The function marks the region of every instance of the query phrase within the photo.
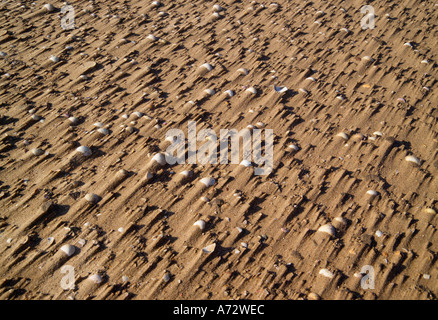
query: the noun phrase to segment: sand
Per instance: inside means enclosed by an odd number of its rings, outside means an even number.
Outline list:
[[[276,5],[269,1],[164,1],[157,7],[147,1],[79,1],[72,2],[75,12],[75,30],[61,28],[63,2],[52,2],[55,11],[42,9],[46,1],[2,2],[0,8],[0,299],[326,299],[436,299],[438,294],[437,172],[438,166],[437,19],[438,2],[414,0],[371,2],[376,13],[375,29],[361,29],[363,1],[276,1]],[[242,129],[262,123],[274,132],[274,166],[270,175],[255,176],[254,168],[230,164],[190,164],[162,165],[150,160],[169,146],[164,134],[173,127],[187,132],[187,121],[195,121],[199,129]],[[365,266],[374,268],[373,289],[363,285]],[[214,186],[201,185],[201,178],[214,178]],[[192,225],[202,219],[204,228]]]

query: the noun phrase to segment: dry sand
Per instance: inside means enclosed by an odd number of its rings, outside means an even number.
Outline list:
[[[0,282],[0,299],[416,299],[437,299],[438,291],[437,175],[438,171],[437,1],[372,1],[376,15],[376,29],[362,30],[360,9],[367,1],[277,1],[275,6],[269,1],[165,1],[158,7],[147,1],[79,1],[72,2],[75,12],[75,30],[61,29],[61,11],[45,12],[42,1],[3,1],[0,5]],[[167,147],[164,134],[171,128],[186,130],[188,121],[197,121],[198,128],[239,129],[262,122],[274,131],[274,171],[268,176],[254,176],[253,168],[234,165],[151,165],[150,158]],[[375,268],[375,289],[363,289],[359,273],[364,265]],[[64,290],[62,284],[70,273],[65,266],[74,268],[74,289]],[[216,183],[207,189],[198,182],[205,177],[213,177]],[[75,151],[80,146],[88,146],[93,153],[86,158]],[[202,218],[206,222],[203,231],[192,225]],[[273,85],[288,87],[287,93],[276,93]],[[216,243],[213,253],[205,253],[202,248]],[[191,169],[194,175],[185,179],[179,173]],[[219,4],[225,9],[214,15],[213,4]],[[258,90],[255,96],[244,90],[253,85]],[[235,95],[225,100],[225,90],[233,90]],[[205,63],[213,65],[211,72],[199,67]],[[405,161],[409,154],[417,158],[419,163]],[[206,95],[204,89],[216,90],[213,96]],[[334,235],[316,231],[325,224],[324,229]],[[64,3],[54,1],[58,11]],[[97,122],[109,131],[98,130]]]

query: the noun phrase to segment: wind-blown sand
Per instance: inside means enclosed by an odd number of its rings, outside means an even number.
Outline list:
[[[63,30],[61,23],[63,2],[53,2],[54,12],[42,9],[46,1],[5,1],[0,6],[0,299],[436,299],[438,294],[437,172],[438,174],[437,1],[371,1],[376,13],[376,29],[361,30],[362,8],[366,1],[277,1],[275,6],[269,1],[164,1],[157,8],[149,1],[76,1],[71,3],[75,10],[75,30]],[[187,132],[187,121],[196,121],[198,129],[243,129],[261,122],[274,131],[274,168],[270,176],[254,176],[254,168],[230,164],[212,165],[160,165],[150,159],[169,145],[164,134],[173,127]],[[360,272],[365,265],[374,267],[375,289],[362,289]],[[74,288],[65,291],[62,285],[73,270]],[[198,181],[209,176],[216,180],[209,188]],[[286,86],[289,91],[277,93],[273,86]],[[214,5],[218,4],[224,9],[216,13]],[[405,160],[411,154],[418,163]],[[256,95],[245,90],[254,86]]]

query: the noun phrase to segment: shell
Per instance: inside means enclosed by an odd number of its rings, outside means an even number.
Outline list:
[[[72,245],[68,244],[65,245],[60,248],[60,252],[61,251],[67,255],[69,257],[73,255],[76,251],[76,247]]]
[[[91,203],[98,203],[100,199],[96,194],[92,193],[87,193],[89,194],[86,194],[84,198],[85,198],[85,200]]]
[[[297,145],[293,144],[292,144],[288,146],[289,150],[290,148],[291,150],[296,152],[299,151],[299,147]]]
[[[374,62],[374,59],[372,57],[368,56],[364,56],[362,59],[362,61],[370,62]]]
[[[181,172],[180,171],[180,175],[182,175],[186,177],[191,177],[193,175],[193,171],[189,170],[185,170]]]
[[[215,93],[216,92],[212,89],[205,89],[204,92],[209,95],[214,95]]]
[[[170,273],[169,272],[165,272],[164,276],[163,277],[163,281],[165,282],[169,282],[171,279]]]
[[[257,94],[257,90],[253,87],[250,87],[246,89],[246,93],[247,92],[254,94]]]
[[[151,34],[147,36],[147,39],[154,42],[158,40],[158,38],[152,34]]]
[[[337,236],[336,235],[336,230],[334,226],[330,224],[326,224],[322,226],[316,231],[326,233],[333,237]]]
[[[307,298],[309,299],[307,300],[321,300],[321,297],[317,294],[312,292],[312,293],[309,294]]]
[[[57,56],[51,55],[53,56],[50,56],[49,60],[55,63],[59,62],[60,60]]]
[[[201,179],[199,182],[203,184],[207,187],[213,186],[215,183],[216,182],[214,178],[208,177],[204,177],[206,178]]]
[[[221,18],[221,16],[219,12],[214,12],[212,15],[212,17],[216,19]]]
[[[88,281],[89,280],[96,284],[100,284],[103,281],[101,276],[98,274],[93,274],[88,277]]]
[[[209,71],[210,71],[214,68],[213,67],[212,65],[208,63],[204,63],[200,68],[203,68]]]
[[[345,140],[348,140],[349,139],[348,135],[344,132],[341,132],[337,134],[336,137],[340,137]]]
[[[319,273],[320,275],[324,275],[322,276],[332,279],[330,278],[334,278],[334,274],[332,272],[325,268],[324,268],[320,270]]]
[[[214,5],[213,6],[213,10],[217,12],[222,11],[223,11],[223,9],[220,5],[216,4]]]
[[[237,70],[240,74],[247,75],[249,74],[249,71],[246,69],[244,68],[240,68]]]
[[[274,90],[279,93],[283,93],[289,90],[288,89],[288,88],[284,86],[274,86]]]
[[[86,146],[81,146],[77,148],[76,151],[77,152],[81,153],[82,155],[86,157],[91,156],[92,152],[90,148]]]
[[[69,117],[68,120],[70,121],[71,125],[77,125],[79,121],[79,119],[75,117],[71,116],[73,117]]]
[[[368,190],[367,193],[367,195],[369,195],[374,197],[378,195],[379,193],[377,191],[373,190]]]
[[[196,221],[193,225],[194,226],[200,227],[199,228],[201,231],[205,229],[206,223],[204,220],[200,220]]]
[[[335,221],[345,225],[346,223],[347,225],[347,220],[345,218],[341,217],[337,217],[333,220]]]
[[[429,214],[436,214],[436,211],[432,208],[425,208],[424,211]]]
[[[207,246],[202,249],[203,252],[208,254],[212,254],[210,253],[214,252],[215,248],[216,248],[216,244],[214,243],[212,244]]]
[[[383,234],[381,231],[377,230],[375,233],[376,236],[380,238],[381,236],[382,238]]]
[[[164,166],[166,164],[166,160],[165,156],[161,153],[157,153],[156,156],[155,154],[151,160],[151,162],[157,162],[159,165]]]
[[[138,118],[140,118],[144,116],[144,114],[142,112],[136,111],[132,113],[134,115]]]
[[[109,130],[105,128],[99,128],[97,131],[102,134],[104,135],[108,135],[109,134]]]
[[[407,161],[413,163],[417,165],[421,165],[421,161],[417,158],[415,156],[409,155],[411,156],[406,156],[405,159]]]
[[[93,124],[93,126],[101,128],[105,126],[104,125],[102,122],[97,122]]]
[[[228,95],[229,97],[233,97],[234,95],[234,91],[230,90],[226,90],[225,92],[224,90],[224,94]]]
[[[162,4],[158,1],[153,1],[152,4],[153,7],[160,7]]]
[[[35,114],[34,114],[31,116],[32,120],[37,121],[41,120],[41,117]]]
[[[34,156],[39,156],[45,153],[44,152],[43,150],[39,148],[36,148],[31,150],[32,154],[36,155]]]
[[[48,12],[53,12],[55,9],[53,5],[51,4],[46,4],[43,6],[43,10],[44,9]]]

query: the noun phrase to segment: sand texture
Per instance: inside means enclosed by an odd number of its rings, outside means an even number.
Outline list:
[[[436,299],[438,295],[438,155],[438,95],[437,86],[438,38],[437,1],[404,0],[368,1],[376,10],[375,29],[363,30],[361,8],[367,1],[301,1],[165,0],[158,6],[147,0],[73,1],[75,29],[61,28],[64,2],[53,2],[53,11],[43,8],[46,2],[38,1],[1,1],[0,12],[0,300],[9,299],[369,299]],[[174,127],[187,132],[187,122],[195,120],[198,130],[261,128],[274,130],[274,165],[270,175],[254,175],[254,167],[231,164],[161,164],[151,159],[170,145],[165,133]],[[374,289],[362,287],[364,265],[374,268]],[[202,185],[202,178],[214,178],[213,186]],[[66,280],[72,273],[72,286],[65,290]]]

